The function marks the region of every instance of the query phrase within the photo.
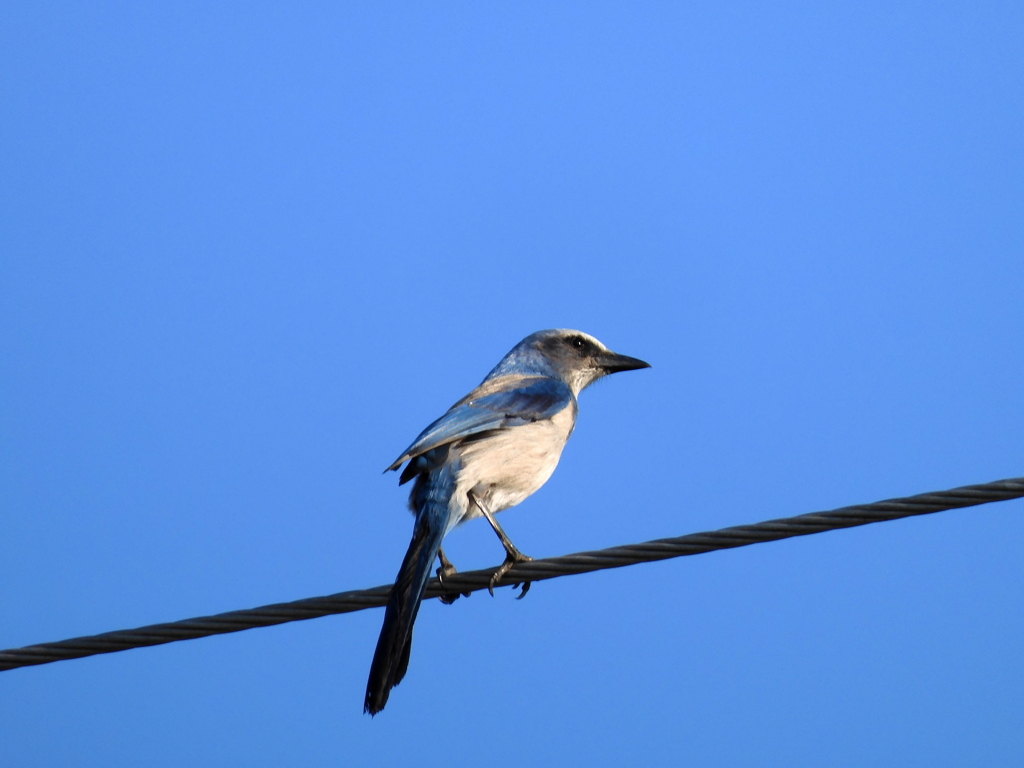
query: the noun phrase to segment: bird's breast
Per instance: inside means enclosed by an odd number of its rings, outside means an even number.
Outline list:
[[[492,512],[499,512],[519,503],[539,489],[551,476],[557,466],[563,449],[575,423],[575,407],[569,406],[551,418],[500,430],[484,438],[460,446],[462,468],[457,479],[458,488],[464,492],[473,491]],[[480,515],[479,510],[472,508],[467,511],[466,520]]]

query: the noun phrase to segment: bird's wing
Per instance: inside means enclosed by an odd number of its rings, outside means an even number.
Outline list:
[[[443,416],[427,427],[388,469],[396,470],[405,462],[437,447],[473,435],[496,429],[511,427],[552,417],[570,404],[574,398],[568,386],[559,380],[547,377],[516,377],[503,386],[501,382],[486,383],[469,396],[455,405]]]

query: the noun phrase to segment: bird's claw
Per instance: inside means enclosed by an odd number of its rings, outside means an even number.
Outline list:
[[[516,551],[515,554],[508,553],[504,562],[495,572],[491,578],[488,590],[493,598],[494,593],[494,588],[507,572],[517,563],[533,561],[533,558]],[[530,589],[532,582],[526,581],[522,583],[522,590],[516,599],[522,599]],[[517,582],[512,589],[521,585]]]
[[[444,579],[457,573],[457,569],[450,562],[436,568],[436,574],[440,582],[444,585]],[[447,605],[453,604],[460,596],[468,598],[472,594],[469,592],[454,592],[440,595],[438,598],[441,602]]]

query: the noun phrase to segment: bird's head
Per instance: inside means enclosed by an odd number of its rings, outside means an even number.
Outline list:
[[[542,374],[557,377],[563,381],[577,394],[595,381],[611,373],[651,367],[646,361],[613,352],[597,339],[581,331],[565,329],[551,329],[537,332],[523,339],[502,361],[492,374],[517,372]]]

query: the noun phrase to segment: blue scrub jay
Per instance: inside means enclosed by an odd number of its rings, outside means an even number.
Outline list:
[[[644,361],[611,352],[599,340],[578,331],[558,329],[535,332],[516,345],[472,392],[452,406],[447,413],[427,427],[387,470],[395,470],[408,461],[400,477],[400,485],[415,479],[408,504],[416,516],[413,537],[391,591],[369,675],[363,710],[374,715],[385,707],[391,689],[403,679],[409,663],[413,625],[436,557],[440,557],[440,577],[456,572],[441,548],[443,537],[457,525],[481,516],[487,519],[504,546],[507,558],[491,580],[491,589],[515,563],[530,560],[515,547],[496,520],[495,514],[523,502],[549,479],[574,428],[578,410],[577,397],[584,388],[609,373],[651,367]],[[519,597],[525,595],[530,585],[527,581]],[[443,600],[452,602],[457,594]]]

